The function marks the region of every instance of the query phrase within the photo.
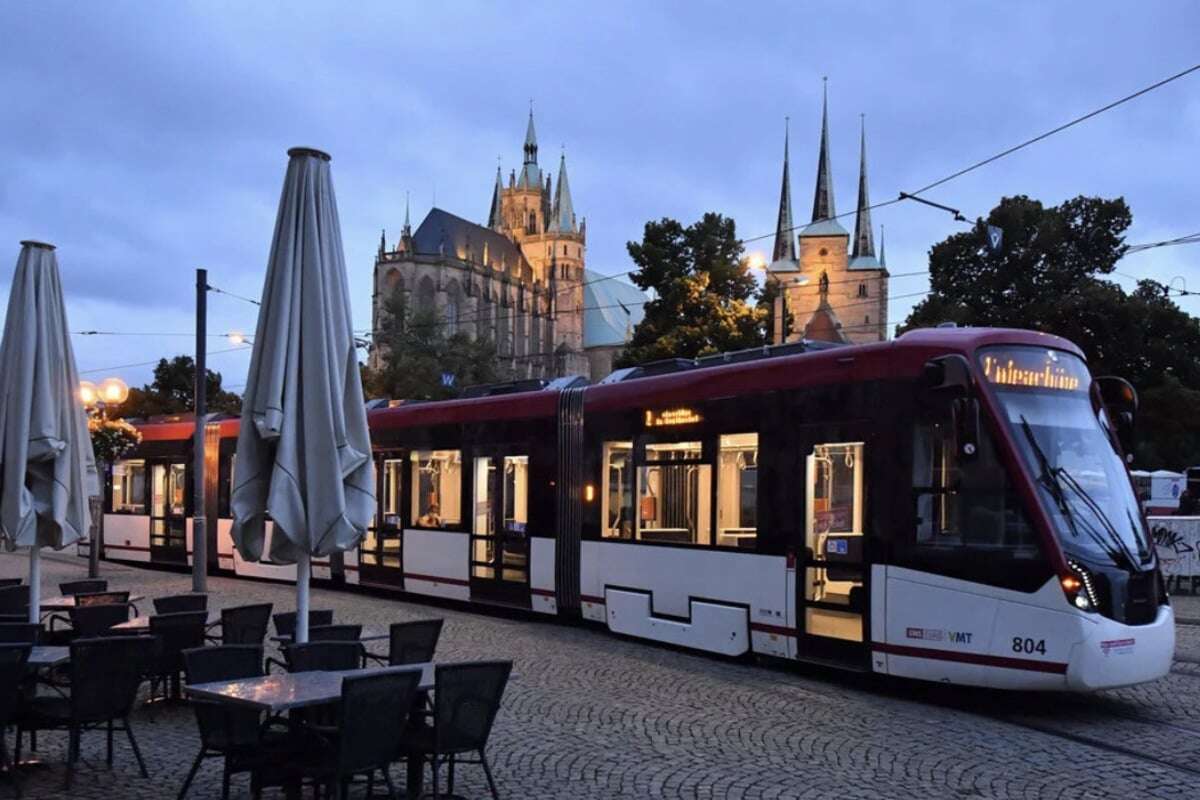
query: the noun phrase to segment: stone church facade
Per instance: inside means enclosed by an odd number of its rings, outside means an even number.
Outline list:
[[[378,329],[387,299],[400,290],[409,309],[432,309],[448,334],[459,332],[495,341],[499,359],[515,378],[551,378],[569,374],[600,378],[611,369],[611,361],[642,314],[643,295],[634,287],[586,271],[586,222],[575,215],[564,155],[560,160],[556,182],[539,166],[537,140],[532,113],[528,120],[521,171],[512,171],[505,182],[498,166],[486,225],[479,225],[435,206],[415,230],[410,227],[407,209],[401,236],[391,247],[383,235],[374,265],[373,327]],[[624,320],[595,312],[625,307]],[[379,366],[383,353],[376,349],[371,356],[371,366]]]
[[[888,273],[881,239],[877,256],[871,219],[867,171],[865,125],[860,138],[860,169],[853,241],[850,233],[837,221],[829,148],[828,103],[824,100],[812,220],[797,232],[792,220],[788,142],[785,134],[783,176],[773,255],[766,278],[777,282],[780,290],[774,309],[775,343],[808,339],[849,343],[866,343],[886,340],[888,333]]]

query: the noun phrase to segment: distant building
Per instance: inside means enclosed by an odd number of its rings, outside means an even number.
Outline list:
[[[853,241],[849,232],[837,221],[829,152],[828,104],[824,101],[812,221],[795,233],[792,218],[788,144],[786,133],[780,203],[772,261],[768,267],[768,279],[779,283],[781,291],[774,310],[775,343],[804,338],[839,342],[868,343],[887,339],[888,277],[883,248],[882,233],[877,257],[871,220],[866,157],[865,124],[861,136],[858,200]],[[785,332],[783,322],[790,315],[793,325]]]
[[[556,184],[539,166],[537,141],[532,112],[528,121],[521,172],[512,171],[505,186],[498,166],[486,227],[434,207],[413,232],[406,209],[401,238],[391,248],[382,236],[374,266],[373,327],[379,327],[386,300],[397,290],[402,291],[411,310],[432,309],[448,333],[461,332],[494,340],[500,360],[517,377],[555,377],[577,373],[597,380],[610,372],[613,359],[643,315],[644,295],[632,285],[586,270],[586,220],[576,220],[564,156],[560,158]],[[378,366],[384,353],[373,351],[371,365]]]

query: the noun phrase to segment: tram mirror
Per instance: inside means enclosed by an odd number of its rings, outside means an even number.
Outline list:
[[[972,382],[970,366],[966,358],[958,354],[939,357],[926,362],[922,371],[921,382],[926,390],[942,393],[946,392],[966,394],[970,389]]]
[[[1134,432],[1136,415],[1138,408],[1138,395],[1133,386],[1125,379],[1114,376],[1095,377],[1093,383],[1107,412],[1115,427],[1117,438],[1125,454],[1132,454],[1135,441]]]
[[[952,412],[958,447],[958,455],[960,459],[967,460],[973,459],[977,455],[979,448],[979,407],[977,399],[966,397],[954,399],[952,406]]]

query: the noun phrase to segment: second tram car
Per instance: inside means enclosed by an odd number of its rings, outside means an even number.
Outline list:
[[[619,371],[597,385],[508,386],[458,401],[406,403],[369,412],[377,476],[377,515],[358,549],[314,565],[314,577],[472,603],[500,604],[593,621],[617,633],[730,656],[752,653],[927,680],[1003,688],[1088,690],[1150,681],[1168,672],[1174,649],[1174,616],[1122,455],[1137,398],[1122,380],[1091,378],[1079,349],[1063,339],[1021,330],[936,329],[911,332],[892,342],[858,346],[794,345]],[[144,423],[141,448],[113,466],[106,494],[105,557],[186,565],[189,547],[191,421]],[[230,542],[229,498],[238,422],[209,421],[206,447],[211,567],[244,576],[290,579],[291,567],[244,562]]]

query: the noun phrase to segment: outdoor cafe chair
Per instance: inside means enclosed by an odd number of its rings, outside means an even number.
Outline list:
[[[268,623],[271,615],[272,603],[241,606],[221,609],[221,644],[244,644],[261,645],[266,637]]]
[[[338,624],[336,625],[323,625],[311,626],[309,632],[309,642],[325,641],[357,642],[361,639],[363,626],[356,624]]]
[[[382,773],[390,799],[398,796],[388,767],[402,755],[402,740],[420,678],[420,670],[368,674],[344,678],[333,726],[308,725],[304,730],[303,747],[296,751],[285,768],[292,778],[311,779],[317,784],[325,784],[330,791],[329,796],[341,800],[348,798],[349,782],[355,776],[364,775],[372,782],[377,771]],[[368,796],[373,785],[368,782]]]
[[[287,645],[282,648],[284,659],[282,663],[274,659],[267,659],[268,672],[270,665],[282,666],[289,672],[354,670],[361,667],[362,647],[359,642],[331,641],[319,641]]]
[[[0,588],[3,588],[22,585],[23,581],[23,578],[2,578],[0,581]]]
[[[207,611],[207,595],[200,593],[167,596],[153,599],[153,605],[156,614],[167,614],[202,611]]]
[[[263,731],[259,711],[211,701],[191,700],[201,740],[201,747],[178,795],[178,800],[184,799],[204,759],[223,758],[222,800],[229,798],[231,775],[252,771],[274,760],[271,746],[281,740],[271,738],[269,731]],[[260,677],[263,673],[263,649],[260,645],[225,645],[185,650],[182,655],[187,683],[196,684]]]
[[[91,594],[108,592],[108,581],[104,579],[85,579],[81,580],[64,582],[59,584],[60,593],[64,596],[69,596],[81,594]]]
[[[391,666],[425,663],[433,661],[436,648],[444,622],[441,618],[406,622],[394,623],[389,627],[389,651],[386,657],[373,654],[366,655],[370,659]]]
[[[17,772],[9,755],[5,739],[3,734],[20,708],[24,696],[22,690],[31,648],[30,644],[0,644],[0,765],[6,766],[13,780],[16,794],[20,795]]]
[[[43,629],[41,625],[37,623],[0,622],[0,643],[18,643],[35,645],[40,642]]]
[[[0,588],[0,614],[24,615],[25,619],[28,619],[30,589],[29,585],[17,585],[8,587]]]
[[[129,603],[83,606],[70,609],[68,615],[71,627],[69,634],[70,640],[109,635],[111,627],[129,620],[132,607]],[[51,619],[51,631],[54,632],[56,617]]]
[[[204,647],[207,618],[207,611],[200,611],[156,615],[149,618],[149,632],[156,642],[153,657],[149,670],[151,680],[150,691],[151,700],[156,696],[155,689],[160,686],[164,689],[164,697],[179,697],[179,674],[184,670],[182,651]]]
[[[129,604],[130,592],[126,591],[102,591],[98,592],[75,592],[75,607],[81,607],[116,604]]]
[[[273,621],[277,636],[281,638],[290,638],[294,637],[297,618],[297,612],[280,612],[273,615]],[[333,610],[310,610],[308,618],[310,627],[330,625],[333,623]]]
[[[432,717],[429,723],[410,727],[405,737],[405,747],[411,757],[422,757],[430,760],[434,798],[439,797],[439,770],[444,763],[448,768],[447,791],[453,795],[455,763],[477,763],[482,766],[493,798],[500,798],[484,751],[512,668],[511,661],[488,661],[436,666],[435,671],[435,686]],[[460,756],[472,753],[478,754],[478,761],[465,761]]]
[[[68,696],[44,695],[34,698],[17,717],[16,759],[20,759],[21,733],[42,730],[64,730],[68,732],[66,787],[71,788],[76,764],[80,756],[80,741],[83,733],[103,730],[107,732],[107,765],[111,768],[113,761],[113,732],[123,730],[126,734],[143,778],[149,777],[129,719],[153,644],[151,637],[137,636],[77,639],[71,643],[68,670],[70,691]]]

